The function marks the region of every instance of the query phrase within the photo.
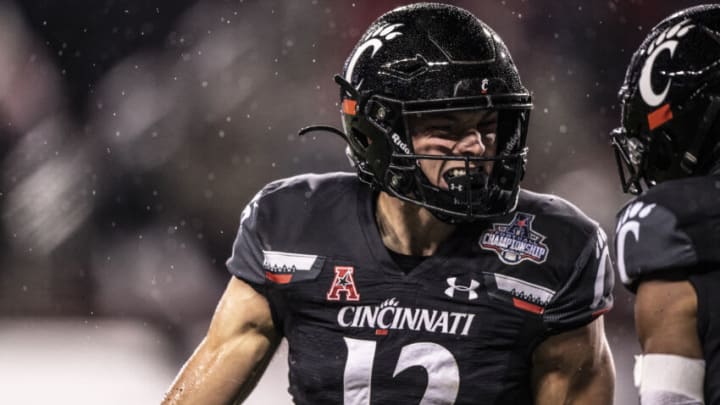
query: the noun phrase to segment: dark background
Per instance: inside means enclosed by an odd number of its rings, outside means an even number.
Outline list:
[[[0,390],[0,403],[157,403],[182,363],[202,337],[217,300],[229,277],[224,268],[242,207],[261,186],[274,179],[309,171],[349,170],[341,140],[328,134],[297,138],[296,129],[311,123],[339,124],[338,91],[331,78],[370,22],[384,11],[407,2],[302,0],[236,1],[5,1],[0,3],[0,323],[0,381],[8,382],[8,389]],[[470,10],[494,28],[506,42],[535,101],[529,137],[530,161],[524,186],[535,191],[555,193],[571,200],[613,234],[614,213],[629,198],[620,193],[607,133],[620,121],[615,99],[631,54],[652,26],[673,11],[700,3],[688,1],[452,1]],[[632,325],[632,298],[618,287],[615,308],[608,316],[607,330],[618,368],[617,403],[635,403],[631,374],[632,356],[638,349]],[[285,400],[284,359],[281,352],[250,402]]]

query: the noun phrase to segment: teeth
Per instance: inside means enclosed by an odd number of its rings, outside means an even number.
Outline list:
[[[455,177],[467,175],[465,169],[455,168],[457,169],[451,169],[450,173],[451,177]]]

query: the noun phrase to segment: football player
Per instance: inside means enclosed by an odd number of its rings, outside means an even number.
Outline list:
[[[643,353],[635,359],[635,378],[642,404],[720,404],[720,252],[720,87],[720,4],[691,7],[667,18],[654,27],[632,58],[621,90],[622,124],[612,134],[623,190],[638,195],[619,212],[615,239],[618,258],[618,270],[623,283],[637,293],[635,307],[636,327]]]
[[[290,393],[297,404],[460,404],[608,404],[613,400],[614,368],[604,332],[602,315],[612,306],[613,273],[604,236],[597,224],[563,199],[519,189],[525,168],[527,125],[532,104],[506,46],[491,28],[467,11],[450,5],[418,4],[398,8],[383,15],[370,26],[348,58],[342,75],[334,78],[339,85],[344,131],[318,125],[301,131],[326,130],[343,137],[357,172],[304,175],[273,182],[260,191],[244,210],[228,267],[233,276],[217,308],[207,335],[165,396],[168,404],[223,404],[246,396],[281,338],[288,339]]]

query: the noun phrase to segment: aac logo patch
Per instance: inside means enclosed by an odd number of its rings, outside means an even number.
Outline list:
[[[360,297],[359,293],[357,291],[353,275],[355,269],[351,266],[334,266],[335,275],[332,284],[327,294],[327,300],[334,301],[340,301],[341,297],[341,293],[345,293],[345,301],[359,301]]]
[[[533,230],[532,223],[535,219],[534,215],[520,212],[516,212],[514,217],[510,223],[504,224],[494,223],[492,229],[483,232],[479,241],[479,245],[482,249],[487,250],[494,251],[502,262],[509,265],[515,265],[520,263],[525,260],[531,261],[539,264],[544,263],[547,258],[549,251],[548,246],[543,243],[545,236]]]

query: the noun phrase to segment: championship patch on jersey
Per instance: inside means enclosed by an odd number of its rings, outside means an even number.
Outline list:
[[[502,224],[495,223],[492,228],[483,232],[478,243],[481,248],[485,250],[494,251],[502,262],[509,265],[515,265],[527,260],[540,264],[546,261],[549,251],[548,246],[543,243],[545,236],[533,230],[532,226],[535,216],[531,214],[516,212],[511,222],[506,224]]]
[[[313,255],[274,251],[267,251],[263,250],[263,267],[265,270],[265,278],[268,280],[278,284],[287,284],[293,282],[315,279],[320,272],[325,261],[325,257]]]

